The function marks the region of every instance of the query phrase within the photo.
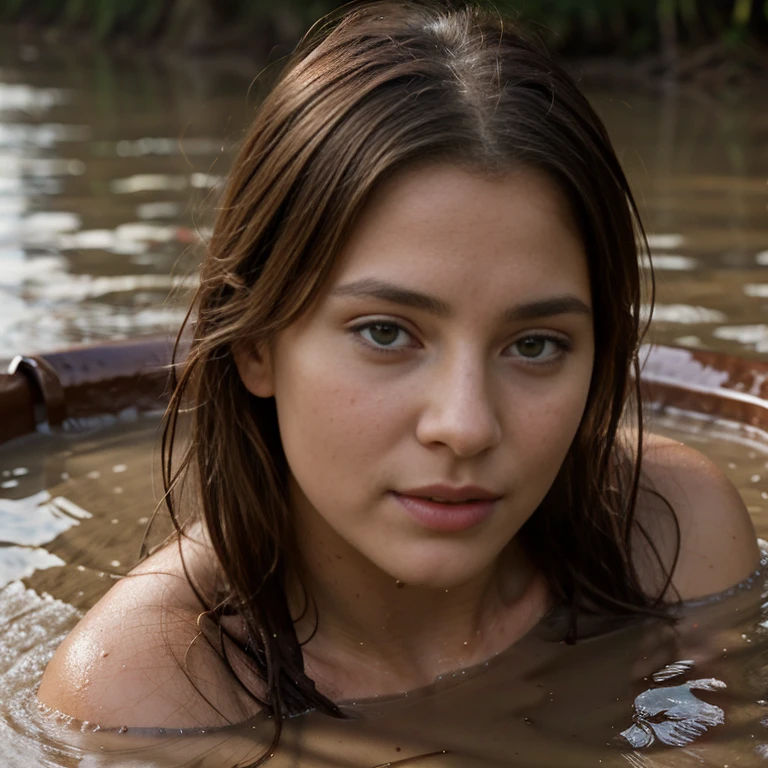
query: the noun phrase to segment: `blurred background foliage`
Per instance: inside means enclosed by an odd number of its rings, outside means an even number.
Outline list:
[[[332,0],[0,0],[0,21],[10,23],[20,22],[55,29],[63,33],[83,33],[102,42],[124,38],[140,44],[158,43],[199,52],[227,50],[234,46],[261,58],[276,45],[292,45],[316,19],[343,4]],[[653,53],[669,60],[689,52],[713,45],[733,47],[748,43],[759,49],[768,46],[768,0],[496,0],[494,6],[532,23],[551,47],[568,56],[618,56],[631,59]]]

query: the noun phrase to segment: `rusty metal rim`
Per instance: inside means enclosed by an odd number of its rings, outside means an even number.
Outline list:
[[[63,350],[45,355],[16,356],[11,362],[6,373],[0,375],[0,443],[45,427],[56,428],[84,419],[121,412],[129,409],[146,412],[164,408],[167,399],[172,343],[167,337],[149,337],[142,339]]]

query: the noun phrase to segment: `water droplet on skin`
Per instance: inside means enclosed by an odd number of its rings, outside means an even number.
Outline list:
[[[70,478],[70,474],[66,472],[65,472],[61,474],[61,479],[65,481],[69,480]]]
[[[113,465],[112,471],[115,473],[122,473],[126,471],[127,469],[127,465],[123,464],[119,464],[114,466]]]
[[[119,523],[119,519],[115,518],[111,520],[111,524],[115,525]]]
[[[402,581],[398,580],[397,579],[396,584],[397,588],[400,589],[404,587],[405,585]]]
[[[121,487],[116,487],[114,488],[113,489],[113,493],[118,495],[123,493],[123,488]]]
[[[12,475],[16,477],[28,475],[30,470],[24,467],[20,467],[12,470]]]
[[[115,567],[116,568],[121,566],[121,562],[117,560],[114,560],[110,562],[111,567]]]
[[[88,472],[86,476],[87,478],[92,479],[96,479],[100,477],[100,472],[95,470],[94,471]]]
[[[9,489],[17,487],[19,484],[19,480],[9,480],[1,483],[0,488],[5,489]]]
[[[104,650],[100,654],[102,658],[104,658],[108,657],[109,653],[108,651]]]
[[[761,477],[759,474],[755,474],[750,477],[751,482],[756,483],[760,482]]]

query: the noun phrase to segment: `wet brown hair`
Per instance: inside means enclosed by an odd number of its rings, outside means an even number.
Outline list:
[[[277,740],[281,718],[313,708],[338,717],[342,712],[308,679],[285,593],[287,570],[295,554],[287,492],[288,468],[279,437],[274,400],[253,398],[242,384],[232,356],[235,345],[266,343],[302,315],[318,296],[364,204],[382,180],[417,161],[452,162],[482,173],[501,174],[520,168],[543,171],[560,186],[578,223],[588,259],[594,310],[595,363],[586,410],[567,458],[549,494],[519,534],[557,601],[569,610],[568,640],[577,639],[579,614],[586,610],[613,615],[662,615],[662,596],[648,596],[641,585],[630,550],[638,488],[642,428],[631,451],[620,447],[616,432],[630,402],[641,427],[638,362],[641,292],[637,242],[645,242],[632,194],[604,127],[575,83],[538,43],[492,11],[435,0],[386,0],[351,6],[318,26],[301,44],[256,115],[233,166],[203,264],[189,352],[168,408],[163,439],[164,477],[170,514],[180,527],[174,493],[184,475],[194,475],[202,518],[226,580],[226,591],[209,607],[214,623],[223,613],[238,613],[248,626],[249,642],[244,648],[263,677],[263,686],[251,695],[275,719]],[[172,455],[184,409],[192,410],[181,458]]]

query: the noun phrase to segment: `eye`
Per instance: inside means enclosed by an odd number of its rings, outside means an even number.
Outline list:
[[[570,343],[561,338],[552,336],[536,335],[530,335],[522,338],[513,343],[509,349],[513,350],[512,356],[533,362],[549,362],[554,360],[571,349]]]
[[[377,321],[357,326],[351,330],[357,333],[368,344],[377,349],[402,349],[411,345],[412,338],[408,332],[400,326],[391,322]]]

